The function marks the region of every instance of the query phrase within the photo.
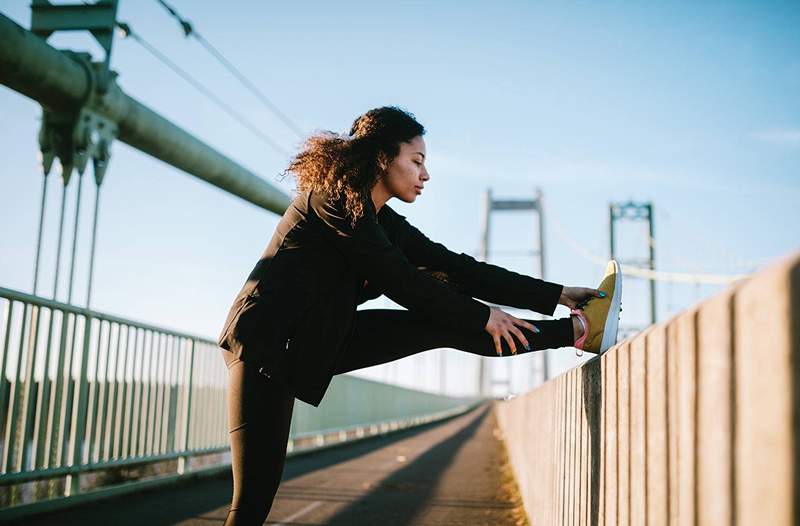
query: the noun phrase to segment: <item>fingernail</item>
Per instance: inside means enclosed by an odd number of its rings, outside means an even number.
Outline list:
[[[606,293],[602,291],[599,294],[601,298],[602,298],[606,297]]]
[[[541,332],[539,328],[535,326],[534,327],[533,332],[535,333],[539,333]]]
[[[527,344],[523,347],[528,351],[532,350],[531,349],[529,344]]]

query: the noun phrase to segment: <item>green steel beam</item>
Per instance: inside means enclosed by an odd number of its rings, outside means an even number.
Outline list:
[[[105,94],[95,93],[96,75],[93,70],[50,46],[44,41],[0,13],[0,83],[38,102],[43,106],[56,111],[76,110],[87,105],[94,111],[117,123],[119,130],[119,139],[129,145],[264,209],[279,214],[284,212],[290,201],[286,194],[144,105],[126,94],[112,81]]]

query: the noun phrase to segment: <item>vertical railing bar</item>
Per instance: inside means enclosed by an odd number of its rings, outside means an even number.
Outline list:
[[[5,442],[6,446],[6,453],[3,460],[2,472],[9,472],[15,469],[15,465],[14,459],[17,447],[18,433],[18,422],[21,399],[19,392],[22,387],[23,381],[23,370],[22,365],[26,355],[23,354],[25,347],[28,319],[28,304],[23,303],[23,315],[19,338],[19,342],[17,354],[16,368],[13,376],[14,380],[9,399],[9,418],[6,430]]]
[[[144,363],[146,358],[145,352],[147,343],[148,333],[146,329],[140,330],[141,338],[137,350],[137,366],[134,372],[135,383],[134,400],[134,406],[132,409],[132,417],[131,438],[128,457],[136,457],[138,454],[139,437],[141,425],[141,408],[142,400],[144,395],[143,388]]]
[[[173,426],[174,430],[172,447],[171,451],[179,453],[181,450],[182,438],[181,434],[182,430],[184,403],[185,394],[184,389],[185,371],[187,366],[186,349],[188,339],[184,337],[180,337],[177,352],[177,360],[175,371],[175,414]]]
[[[162,363],[161,380],[161,387],[159,420],[157,436],[155,442],[155,452],[159,454],[164,452],[163,448],[167,425],[165,419],[168,415],[168,393],[167,384],[169,367],[170,352],[173,342],[173,336],[168,333],[164,335],[166,340]]]
[[[198,433],[197,434],[198,441],[195,445],[195,449],[201,449],[206,447],[206,420],[205,416],[207,411],[208,402],[207,398],[206,375],[206,353],[203,345],[201,343],[198,356],[198,374],[198,392],[199,410],[197,414]]]
[[[174,335],[169,335],[167,350],[164,361],[164,394],[162,402],[162,414],[161,433],[159,439],[159,452],[163,453],[167,451],[167,439],[169,435],[171,408],[170,404],[171,400],[170,394],[171,386],[172,360],[174,356],[174,349],[176,338]]]
[[[9,299],[7,306],[6,328],[4,337],[2,361],[0,363],[0,411],[5,411],[6,393],[6,383],[9,383],[9,392],[11,388],[11,383],[6,380],[6,371],[7,365],[10,355],[10,339],[13,314],[14,301]],[[1,422],[6,430],[9,423]],[[4,447],[7,447],[7,441],[4,441]],[[7,411],[1,414],[8,415]],[[4,457],[5,451],[0,454]],[[1,472],[5,472],[4,468]],[[10,397],[9,402],[10,405]]]
[[[71,430],[70,435],[68,465],[72,466],[80,464],[83,460],[83,450],[86,431],[86,418],[88,390],[88,357],[92,333],[92,317],[89,312],[85,318],[85,325],[83,335],[83,347],[81,357],[79,376],[76,383],[78,392],[76,401],[73,405]],[[65,491],[66,496],[78,494],[80,476],[76,473],[67,476]],[[98,323],[98,348],[100,340],[100,327]]]
[[[195,354],[195,371],[193,381],[195,393],[195,407],[193,422],[194,428],[192,434],[193,441],[191,451],[198,449],[202,443],[202,420],[203,402],[202,379],[203,355],[201,351],[201,345],[199,345]]]
[[[167,370],[165,381],[165,412],[162,427],[162,442],[161,451],[167,453],[171,451],[171,442],[172,430],[175,416],[173,413],[173,408],[174,396],[172,390],[173,387],[172,378],[174,371],[173,361],[176,354],[176,347],[180,336],[172,335],[170,341],[169,351],[165,361]]]
[[[175,358],[178,336],[172,335],[170,342],[168,354],[164,362],[167,369],[166,378],[164,381],[164,389],[166,393],[166,399],[164,403],[165,410],[164,421],[161,428],[161,451],[166,453],[170,451],[171,444],[170,439],[172,435],[172,423],[174,422],[175,416],[172,411],[172,403],[175,398],[172,393],[172,376],[175,370],[173,363]]]
[[[166,366],[167,362],[170,339],[170,334],[162,334],[162,343],[160,353],[159,368],[157,372],[157,376],[158,394],[156,404],[153,444],[153,454],[157,454],[161,453],[160,447],[161,445],[161,438],[164,428],[163,423],[165,394],[164,390]]]
[[[164,359],[162,377],[163,375],[163,386],[161,400],[161,425],[158,437],[158,452],[162,453],[166,452],[166,439],[169,426],[169,375],[171,371],[169,364],[172,357],[172,347],[175,343],[175,337],[171,334],[167,333],[167,341],[164,350]]]
[[[94,430],[94,440],[93,449],[95,452],[95,462],[100,462],[103,453],[103,430],[106,424],[106,409],[108,402],[108,364],[111,359],[111,338],[113,334],[115,322],[107,321],[108,329],[108,336],[97,342],[97,350],[98,354],[103,360],[103,372],[100,371],[100,359],[97,360],[97,406],[95,407],[94,422],[92,426]]]
[[[131,418],[131,433],[129,447],[128,457],[135,457],[138,453],[138,449],[141,412],[141,403],[143,395],[142,377],[143,377],[145,354],[147,335],[147,330],[140,329],[141,338],[138,343],[136,351],[138,367],[134,371],[134,388],[135,386]]]
[[[116,427],[118,396],[118,382],[120,365],[122,340],[123,336],[124,325],[118,323],[117,337],[113,352],[110,351],[110,356],[114,357],[114,365],[110,372],[109,385],[107,397],[105,420],[105,425],[102,433],[103,439],[101,449],[101,461],[106,461],[113,458],[114,438]]]
[[[28,439],[32,425],[32,421],[36,408],[32,394],[36,386],[35,381],[35,374],[38,363],[39,323],[40,309],[39,305],[31,305],[31,316],[28,334],[28,351],[23,399],[20,407],[24,409],[21,415],[22,423],[21,427],[18,431],[21,443],[20,452],[16,468],[19,471],[25,470],[29,463],[28,457],[32,448]],[[35,435],[31,438],[35,439]]]
[[[165,440],[165,451],[172,452],[176,451],[175,444],[176,428],[178,420],[178,407],[179,363],[180,351],[183,338],[176,335],[173,339],[173,348],[171,352],[169,386],[168,430]]]
[[[195,423],[197,427],[195,431],[195,443],[193,449],[200,449],[206,447],[206,413],[208,409],[208,403],[206,385],[206,353],[202,349],[206,346],[200,345],[200,351],[197,355],[197,397],[198,411],[195,411]]]
[[[116,373],[120,339],[121,325],[115,322],[111,324],[111,329],[109,335],[103,379],[104,385],[104,401],[102,405],[102,415],[98,443],[98,462],[108,458],[108,447],[107,443],[109,434],[108,429],[111,423],[111,418],[110,414],[113,407],[113,402],[114,390],[116,382]],[[112,356],[114,359],[114,365],[111,371],[113,379],[109,378],[109,372]],[[116,325],[116,331],[112,330]]]
[[[51,339],[52,319],[54,315],[54,310],[49,307],[48,326],[48,331],[47,338],[45,339],[43,379],[37,391],[37,407],[34,420],[35,450],[33,463],[34,469],[38,469],[43,468],[46,462],[45,447],[49,439],[46,435],[49,414],[50,412],[50,389],[51,385],[50,374],[51,350],[52,344]]]
[[[97,455],[98,451],[99,431],[102,426],[102,413],[104,394],[104,382],[101,369],[102,367],[101,360],[107,364],[108,357],[105,351],[107,344],[111,337],[112,323],[106,320],[105,322],[107,337],[102,329],[99,333],[97,345],[97,350],[94,383],[95,381],[95,388],[93,402],[91,405],[91,411],[87,420],[89,438],[88,442],[88,463],[93,463],[98,461]]]
[[[54,309],[51,313],[48,334],[48,346],[56,345],[56,353],[55,384],[51,391],[47,418],[46,441],[44,448],[44,467],[53,467],[59,461],[58,452],[59,444],[58,433],[60,426],[59,421],[62,417],[62,407],[64,373],[66,348],[66,334],[63,327],[69,324],[71,319],[77,315]],[[59,336],[57,344],[52,336],[53,328],[57,314],[59,321]]]
[[[119,391],[123,385],[119,380],[121,375],[124,377],[125,370],[124,369],[125,364],[124,357],[128,339],[129,329],[128,325],[120,325],[119,330],[115,355],[114,378],[110,408],[111,413],[108,419],[109,425],[107,432],[107,439],[106,452],[104,459],[109,460],[115,458],[117,450],[117,443],[119,435],[119,404],[120,398]],[[124,326],[125,332],[125,347],[122,343],[122,332]],[[122,372],[119,371],[122,367]]]
[[[56,466],[63,466],[65,462],[65,452],[68,452],[68,441],[66,437],[68,431],[66,427],[71,414],[73,387],[72,371],[78,350],[77,345],[78,338],[79,320],[83,322],[82,339],[86,334],[86,326],[87,320],[84,315],[79,318],[77,314],[70,314],[62,311],[62,319],[61,336],[59,345],[64,351],[65,359],[61,373],[63,377],[62,383],[56,394],[59,405],[57,409],[59,413],[58,418],[54,422],[55,426],[54,435],[56,442],[56,448],[54,452]]]
[[[163,372],[163,368],[165,356],[165,344],[168,339],[168,334],[160,333],[158,352],[159,359],[156,364],[154,380],[155,393],[153,406],[152,419],[152,433],[150,447],[150,454],[158,454],[158,440],[161,429],[161,417],[162,413],[161,409],[163,391],[162,386],[161,376]]]
[[[149,331],[145,329],[141,331],[142,336],[139,349],[137,349],[138,357],[138,365],[136,377],[136,389],[135,410],[133,414],[133,433],[131,437],[131,448],[129,454],[130,457],[137,457],[139,452],[140,435],[142,426],[141,421],[143,411],[142,407],[144,398],[144,384],[145,364],[147,357],[146,353],[149,335]]]
[[[94,355],[94,381],[88,382],[88,396],[87,403],[86,444],[88,452],[87,462],[93,462],[93,448],[98,398],[99,384],[99,372],[101,350],[104,328],[107,324],[106,320],[98,319],[98,331],[96,351]],[[79,457],[82,462],[84,457]]]
[[[120,458],[127,457],[126,449],[130,438],[130,431],[129,422],[133,397],[132,393],[133,387],[136,347],[137,341],[138,329],[134,327],[129,327],[125,351],[125,360],[123,380],[124,389],[122,393],[122,398],[120,404],[120,419],[121,417],[120,430],[119,446],[115,454],[115,458]],[[133,340],[131,343],[131,331],[133,331]],[[130,382],[128,379],[128,372],[130,369]]]
[[[137,364],[139,360],[139,355],[140,336],[143,332],[140,328],[134,328],[134,339],[131,354],[130,382],[126,392],[130,394],[124,404],[126,416],[126,423],[123,432],[123,442],[120,451],[120,458],[127,458],[131,456],[131,449],[134,438],[133,439],[136,398],[136,378]]]
[[[137,327],[133,335],[133,356],[131,359],[131,382],[130,391],[131,395],[128,401],[126,411],[128,414],[128,425],[125,433],[127,437],[124,450],[122,457],[129,458],[133,456],[133,445],[136,440],[136,407],[137,397],[139,393],[139,382],[137,372],[139,364],[142,360],[139,348],[144,337],[144,330]]]
[[[146,416],[145,421],[145,433],[143,454],[148,455],[152,453],[151,443],[154,427],[152,424],[154,410],[154,403],[156,396],[156,390],[154,385],[155,377],[155,370],[157,366],[158,356],[158,350],[161,340],[161,336],[160,332],[154,332],[151,347],[151,354],[148,372],[148,399]]]
[[[169,334],[163,333],[159,352],[160,358],[156,375],[157,377],[157,392],[156,405],[154,415],[155,417],[153,439],[153,454],[160,454],[161,435],[163,431],[164,395],[164,377],[170,338]]]
[[[196,340],[192,337],[188,354],[188,374],[186,378],[183,412],[183,417],[184,421],[182,426],[183,430],[181,452],[185,454],[178,459],[178,474],[184,474],[186,470],[187,456],[185,455],[189,447],[191,418],[192,400],[192,385],[194,361],[195,345]]]
[[[207,448],[209,445],[209,420],[208,415],[211,401],[209,377],[209,360],[205,349],[202,354],[203,355],[202,368],[203,393],[202,400],[202,408],[200,417],[202,424],[202,441],[199,445],[200,448]]]
[[[149,337],[148,342],[150,343],[145,347],[148,351],[147,358],[149,359],[147,368],[142,370],[142,386],[143,396],[140,409],[139,440],[139,446],[137,456],[146,454],[148,419],[149,415],[150,395],[150,388],[151,380],[149,372],[152,368],[153,354],[153,342],[155,335],[152,331],[148,331]],[[147,371],[148,377],[144,378]]]
[[[0,407],[4,412],[2,413],[3,425],[2,429],[3,433],[3,437],[2,441],[4,448],[2,455],[0,455],[0,473],[4,473],[8,472],[6,460],[8,454],[10,438],[9,437],[12,424],[12,416],[16,386],[16,377],[18,373],[10,365],[11,356],[14,352],[15,342],[14,338],[10,338],[6,346],[7,352],[4,358],[4,368],[6,362],[9,362],[8,372],[10,377],[8,381],[9,385],[8,387],[7,404]],[[12,311],[10,315],[14,315],[13,309],[14,305],[12,304]],[[25,303],[21,303],[23,310],[25,307]],[[6,397],[5,388],[2,396]],[[19,363],[19,359],[16,360],[17,368]]]
[[[190,367],[191,375],[188,380],[189,390],[190,388],[189,397],[192,403],[191,409],[196,412],[197,401],[196,382],[194,381],[197,369],[196,366],[196,340],[193,339],[192,346],[192,354]],[[192,418],[192,412],[187,417],[187,447],[185,451],[189,451],[193,446],[195,439],[196,419]]]

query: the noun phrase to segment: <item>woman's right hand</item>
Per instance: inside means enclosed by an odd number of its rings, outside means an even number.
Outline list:
[[[516,318],[497,307],[491,307],[489,318],[485,327],[486,332],[492,336],[498,356],[502,354],[501,338],[505,339],[511,350],[512,354],[516,354],[516,346],[512,334],[516,336],[526,349],[530,350],[529,342],[522,332],[518,327],[524,327],[536,333],[540,332],[538,328],[524,320]]]

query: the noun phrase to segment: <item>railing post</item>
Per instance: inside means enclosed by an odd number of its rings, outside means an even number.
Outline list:
[[[189,370],[186,389],[187,393],[184,399],[184,406],[183,411],[184,425],[183,442],[180,453],[184,453],[178,459],[177,473],[181,475],[185,473],[187,460],[187,455],[184,454],[188,451],[190,423],[191,422],[192,388],[193,370],[196,340],[192,339],[189,357]]]

